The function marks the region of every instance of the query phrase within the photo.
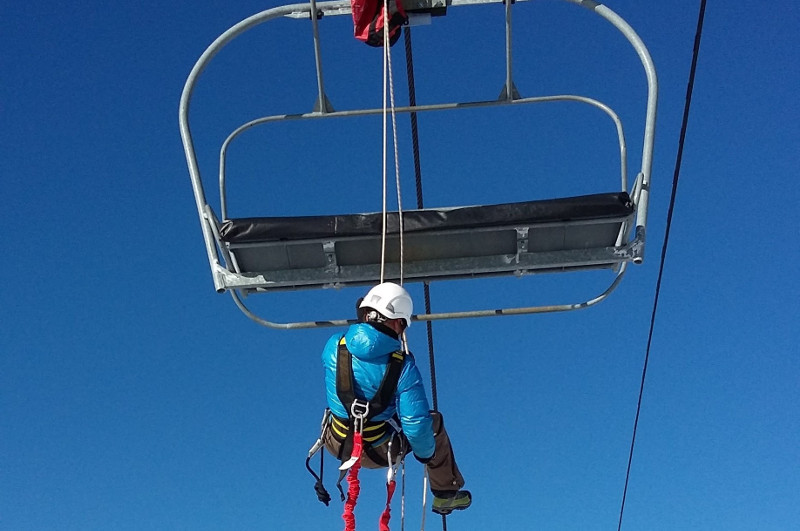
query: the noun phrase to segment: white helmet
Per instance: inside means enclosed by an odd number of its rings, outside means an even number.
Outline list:
[[[407,327],[411,325],[411,316],[413,312],[413,303],[409,294],[404,288],[397,284],[390,282],[384,282],[372,288],[359,304],[359,308],[372,308],[385,317],[389,319],[404,319]]]

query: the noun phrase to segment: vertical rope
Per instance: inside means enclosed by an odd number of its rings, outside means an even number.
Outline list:
[[[413,110],[410,114],[416,189],[417,209],[424,208],[419,142],[417,113]],[[414,73],[411,28],[405,27],[404,33],[409,99],[409,107],[416,107],[415,82]],[[432,322],[426,321],[431,379],[432,406],[434,410],[438,410],[438,396],[437,387]],[[424,287],[425,313],[431,314],[430,284],[425,281]]]
[[[396,190],[398,206],[399,265],[399,284],[403,285],[404,273],[404,250],[402,196],[401,189],[397,134],[397,123],[395,105],[392,67],[391,58],[391,47],[389,41],[388,20],[389,22],[388,3],[384,1],[383,8],[384,27],[383,34],[384,39],[383,70],[383,164],[382,170],[383,192],[383,217],[381,267],[381,283],[384,282],[385,272],[387,225],[388,218],[387,209],[387,116],[389,108],[391,113],[393,153],[394,161]],[[389,104],[387,107],[387,79],[388,85]]]
[[[416,189],[417,209],[424,209],[424,202],[421,169],[417,113],[413,110],[410,115]],[[411,27],[405,27],[404,32],[404,38],[406,58],[408,90],[410,107],[416,107],[415,83],[413,61]],[[433,335],[432,321],[426,321],[430,371],[431,375],[431,384],[432,408],[438,412],[439,408]],[[428,282],[423,282],[424,292],[425,312],[430,315],[431,309],[430,286]],[[447,531],[446,516],[442,514],[442,530]]]
[[[703,25],[706,0],[701,0],[700,5],[692,58],[686,96],[672,185],[671,196],[668,211],[664,242],[662,247],[659,270],[655,291],[654,301],[643,368],[631,443],[623,492],[617,531],[621,530],[634,450],[648,364],[664,268],[674,207],[676,198],[686,132],[692,95]]]
[[[391,47],[386,47],[386,53],[388,60],[388,67],[389,90],[392,124],[392,130],[393,152],[395,167],[395,179],[398,209],[399,260],[400,274],[399,282],[402,286],[404,277],[404,230],[402,200],[397,135],[397,124],[394,93],[393,76],[391,57]],[[384,30],[385,36],[385,43],[388,38],[388,32]],[[386,6],[384,3],[384,12],[386,18]]]
[[[401,463],[402,468],[401,477],[402,481],[401,482],[401,531],[404,531],[405,517],[405,492],[406,480],[405,475],[406,471],[405,466],[405,459]]]
[[[386,249],[387,225],[387,151],[386,147],[387,139],[387,81],[388,55],[386,51],[388,48],[388,33],[384,30],[384,48],[382,78],[383,83],[382,106],[382,235],[380,283],[384,283],[385,273]],[[387,15],[387,9],[385,4],[382,9],[385,22]]]

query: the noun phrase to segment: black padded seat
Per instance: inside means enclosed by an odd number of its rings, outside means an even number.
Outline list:
[[[406,234],[425,231],[503,226],[520,223],[527,224],[612,219],[633,215],[633,205],[626,191],[549,200],[542,200],[483,206],[472,206],[435,209],[409,210],[403,212],[403,229]],[[362,214],[315,216],[242,218],[223,221],[220,231],[221,240],[230,243],[249,243],[285,240],[317,239],[381,235],[383,213]],[[388,212],[387,217],[387,233],[398,234],[398,212]]]
[[[626,256],[613,251],[621,234],[628,231],[634,215],[634,206],[626,191],[575,197],[491,205],[403,211],[403,258],[404,274],[408,279],[427,280],[575,268],[613,267]],[[246,218],[224,220],[219,227],[220,238],[236,261],[239,273],[265,275],[271,288],[315,287],[328,284],[369,283],[380,269],[381,251],[382,213],[344,215]],[[386,262],[396,266],[400,260],[397,211],[387,214]]]

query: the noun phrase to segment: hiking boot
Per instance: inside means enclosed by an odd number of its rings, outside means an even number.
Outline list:
[[[464,490],[448,492],[437,492],[434,497],[432,508],[433,512],[442,515],[447,515],[456,510],[462,510],[468,508],[471,504],[471,492]]]

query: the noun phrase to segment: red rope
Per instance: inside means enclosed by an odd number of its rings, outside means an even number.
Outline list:
[[[388,523],[390,519],[391,504],[391,500],[396,487],[396,483],[393,478],[387,485],[387,499],[386,506],[380,518],[379,525],[379,531],[390,531]]]
[[[342,517],[345,522],[345,531],[355,531],[355,518],[354,511],[360,491],[360,483],[358,475],[361,465],[362,437],[360,432],[354,433],[352,456],[360,457],[351,467],[348,474],[348,480],[349,486],[347,499],[344,505],[345,509]]]

